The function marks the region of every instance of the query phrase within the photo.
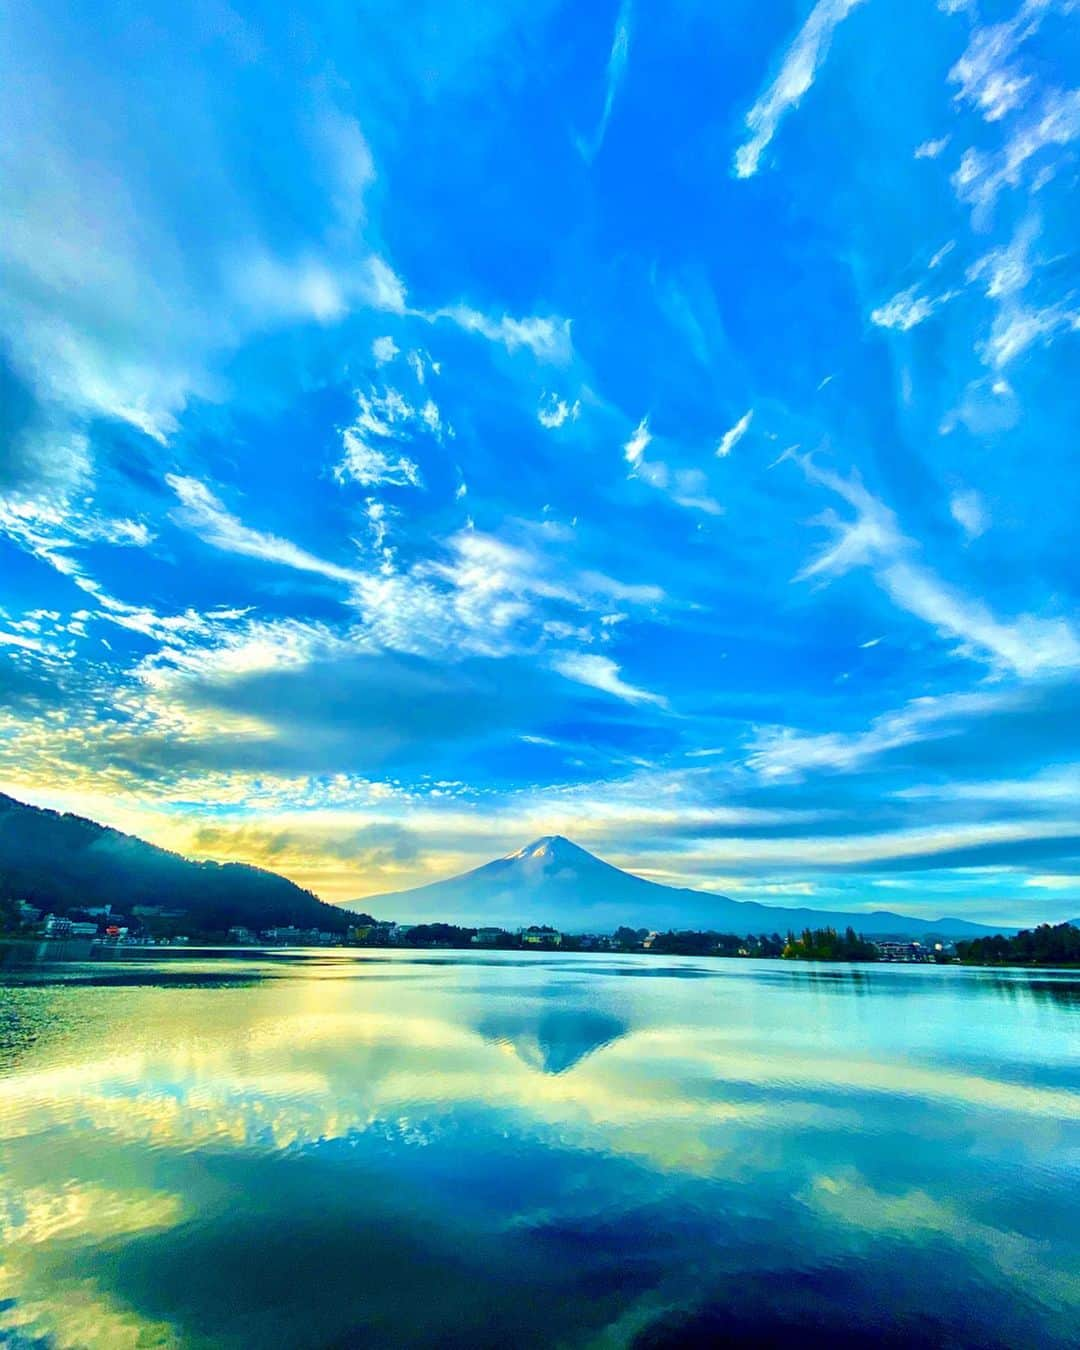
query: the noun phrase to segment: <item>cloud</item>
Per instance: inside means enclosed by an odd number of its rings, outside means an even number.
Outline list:
[[[440,414],[434,402],[429,400],[419,410],[410,405],[396,389],[388,388],[382,392],[356,393],[358,409],[355,421],[341,432],[344,455],[333,471],[338,482],[352,481],[364,487],[384,485],[421,486],[421,476],[416,461],[403,454],[396,455],[378,444],[388,445],[397,439],[410,436],[410,428],[420,424],[438,438],[442,429]]]
[[[568,421],[576,421],[580,414],[580,399],[571,404],[552,393],[545,393],[541,398],[537,414],[538,422],[546,429],[556,429],[562,426]]]
[[[1031,77],[1022,73],[1012,58],[1021,42],[1035,30],[1039,21],[1034,11],[1043,7],[1041,2],[1037,5],[1025,4],[1012,20],[986,27],[976,27],[972,32],[967,48],[949,72],[949,81],[960,86],[955,96],[958,102],[966,102],[978,109],[986,121],[995,123],[1023,104],[1029,96]]]
[[[956,292],[947,292],[937,297],[931,298],[919,295],[917,286],[913,286],[892,297],[887,303],[871,311],[871,321],[878,326],[905,332],[924,322],[942,305],[955,297]]]
[[[520,319],[504,314],[501,318],[495,319],[466,305],[454,305],[420,315],[432,322],[444,319],[454,323],[465,331],[478,334],[490,341],[502,344],[510,354],[523,347],[531,351],[537,359],[563,365],[570,359],[572,348],[569,320],[564,318],[530,316]]]
[[[753,409],[749,409],[722,437],[716,451],[716,455],[721,458],[726,458],[743,437],[749,428],[753,417]]]
[[[1024,887],[1051,890],[1069,890],[1080,889],[1080,874],[1037,874],[1026,877],[1023,883]]]
[[[875,718],[867,730],[851,733],[833,732],[808,734],[789,727],[765,727],[754,730],[745,763],[752,771],[767,781],[798,779],[813,771],[852,772],[882,755],[925,740],[957,735],[968,719],[988,716],[1018,706],[1018,696],[1012,693],[980,692],[918,697],[900,708]]]
[[[386,364],[393,361],[399,353],[399,348],[391,336],[382,336],[374,339],[372,343],[372,355],[378,365]]]
[[[854,517],[843,522],[830,510],[818,519],[834,532],[834,542],[798,573],[796,580],[821,575],[841,575],[855,566],[869,566],[878,585],[896,605],[933,626],[943,636],[960,640],[959,652],[1029,678],[1080,667],[1080,641],[1067,621],[1024,614],[1010,621],[999,620],[982,600],[965,597],[939,579],[931,570],[908,560],[915,545],[902,534],[892,511],[868,492],[857,477],[846,479],[815,467],[807,457],[799,460],[808,478],[832,489],[854,508]]]
[[[937,139],[924,141],[915,148],[914,155],[916,159],[924,158],[933,159],[939,157],[949,144],[951,137],[947,135]]]
[[[182,504],[176,515],[179,522],[196,534],[206,543],[223,551],[241,555],[315,574],[352,585],[362,580],[362,575],[356,570],[338,565],[318,557],[282,538],[250,528],[229,512],[207,486],[195,478],[168,473],[165,480]]]
[[[960,526],[969,542],[983,534],[989,526],[989,517],[980,494],[972,489],[954,492],[950,498],[949,504],[951,516]]]
[[[666,699],[659,695],[627,683],[621,678],[619,665],[610,658],[593,654],[567,653],[552,660],[552,668],[567,679],[598,689],[624,701],[632,703],[649,703],[666,708]]]
[[[1000,150],[991,151],[969,148],[965,151],[951,181],[958,198],[973,207],[978,216],[984,216],[991,210],[1003,189],[1020,187],[1033,164],[1038,163],[1044,181],[1056,171],[1057,163],[1043,152],[1067,146],[1080,135],[1080,90],[1048,89],[1035,109],[1029,107],[1008,134]]]
[[[632,466],[636,467],[640,464],[644,452],[653,439],[648,427],[648,417],[644,416],[629,439],[623,446],[623,450],[626,461]]]
[[[632,9],[631,0],[622,0],[616,18],[607,66],[604,104],[599,124],[591,140],[579,138],[577,142],[579,151],[587,162],[591,162],[599,151],[605,138],[619,88],[625,76],[629,55]]]
[[[818,0],[785,56],[777,77],[746,115],[745,123],[752,136],[737,149],[734,160],[734,172],[738,178],[748,178],[758,171],[761,156],[773,138],[781,121],[791,108],[796,107],[811,87],[827,51],[834,30],[862,0]]]

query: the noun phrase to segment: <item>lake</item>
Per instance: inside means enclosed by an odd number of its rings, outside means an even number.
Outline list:
[[[117,950],[98,960],[57,960],[12,947],[0,966],[0,1345],[7,1347],[655,1347],[685,1345],[1043,1346],[1076,1343],[1080,1309],[1080,973],[509,953],[311,951],[214,954]]]

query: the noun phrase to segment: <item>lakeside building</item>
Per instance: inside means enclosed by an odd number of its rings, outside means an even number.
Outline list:
[[[872,944],[877,951],[879,961],[897,963],[920,963],[934,961],[934,952],[917,941],[906,942],[900,941],[877,941]]]
[[[497,927],[482,927],[469,939],[473,945],[492,945],[510,938],[511,934],[507,930]]]
[[[519,930],[518,936],[525,945],[542,946],[557,946],[562,944],[562,933],[548,926],[531,925]]]

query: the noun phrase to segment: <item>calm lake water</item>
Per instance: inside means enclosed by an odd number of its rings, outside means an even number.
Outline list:
[[[1080,978],[1075,974],[624,957],[338,951],[235,954],[116,954],[111,960],[34,962],[26,949],[0,956],[0,1346],[191,1347],[830,1345],[1038,1346],[1075,1344],[1080,1323]]]

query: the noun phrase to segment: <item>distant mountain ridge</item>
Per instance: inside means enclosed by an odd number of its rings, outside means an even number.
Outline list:
[[[196,862],[82,817],[30,806],[0,793],[0,897],[28,900],[37,907],[63,914],[70,910],[111,904],[116,912],[129,916],[134,906],[156,906],[185,911],[194,929],[212,933],[238,924],[259,929],[286,924],[343,933],[352,917],[280,875],[241,863]]]
[[[842,929],[849,924],[867,936],[969,937],[1016,932],[1015,928],[996,928],[962,919],[944,918],[931,921],[887,911],[864,913],[770,906],[753,901],[736,901],[722,895],[659,884],[618,869],[560,835],[549,835],[459,876],[405,890],[364,897],[343,907],[353,911],[392,912],[395,904],[405,907],[399,917],[417,921],[444,920],[466,924],[490,924],[510,927],[527,922],[550,922],[570,932],[608,931],[622,923],[631,927],[705,929],[748,935],[829,926]]]

